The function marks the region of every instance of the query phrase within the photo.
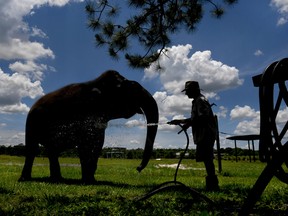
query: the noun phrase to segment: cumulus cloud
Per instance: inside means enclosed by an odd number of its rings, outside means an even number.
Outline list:
[[[212,54],[210,50],[202,51],[197,51],[190,55],[192,49],[192,45],[188,44],[184,45],[173,46],[167,49],[166,53],[160,57],[159,62],[152,65],[148,68],[145,69],[145,79],[152,79],[159,78],[162,85],[161,91],[157,92],[153,95],[158,104],[160,114],[160,118],[164,121],[168,119],[171,120],[175,115],[189,116],[191,111],[191,101],[181,91],[183,90],[185,82],[189,80],[194,80],[198,81],[204,95],[208,98],[216,100],[219,99],[218,92],[240,86],[243,82],[243,80],[239,78],[239,73],[238,69],[232,66],[229,66],[219,61],[212,59]],[[221,116],[225,115],[225,108],[222,107],[222,111]],[[161,67],[161,70],[156,70],[158,63],[159,63]]]
[[[14,73],[11,75],[5,73],[0,69],[0,87],[1,85],[0,92],[0,113],[12,113],[19,112],[24,113],[28,111],[28,109],[27,105],[26,105],[21,102],[22,98],[27,97],[34,98],[38,96],[43,94],[43,89],[42,89],[40,81],[35,81],[33,82],[27,77],[18,73]]]
[[[42,76],[43,72],[44,71],[48,69],[48,66],[44,64],[37,64],[33,61],[27,61],[23,62],[17,61],[15,62],[10,64],[9,66],[10,70],[16,73],[18,73],[31,78],[33,80],[42,80]],[[53,70],[51,67],[49,68],[52,70]]]
[[[273,7],[275,7],[280,15],[280,17],[277,23],[278,27],[280,25],[283,25],[287,23],[288,21],[288,1],[286,0],[271,0],[270,5]]]
[[[12,38],[8,41],[3,42],[5,43],[0,43],[1,47],[0,55],[0,59],[7,60],[22,59],[31,60],[35,60],[39,58],[48,57],[54,58],[54,55],[51,49],[45,49],[43,44],[37,42],[23,41],[17,38]]]
[[[254,53],[255,56],[259,56],[263,55],[263,52],[262,51],[258,49],[258,51],[257,49]]]
[[[218,112],[215,114],[219,117],[217,118],[226,118],[228,110],[226,107],[222,106],[219,107],[219,112]]]
[[[281,124],[285,124],[287,122],[288,116],[288,107],[285,108],[281,110],[279,110],[279,111],[276,118],[277,123]]]
[[[11,130],[9,130],[4,132],[2,131],[0,131],[0,139],[1,145],[7,146],[11,146],[21,144],[19,143],[24,143],[25,137],[25,133],[23,132],[19,132]]]
[[[65,5],[70,2],[83,2],[83,0],[11,0],[7,1],[0,1],[0,30],[0,60],[4,60],[9,64],[9,68],[0,67],[0,113],[24,113],[28,111],[29,107],[21,101],[24,97],[34,98],[43,95],[43,90],[41,86],[41,82],[45,71],[50,70],[54,71],[55,69],[45,64],[39,63],[41,59],[46,58],[54,59],[55,55],[52,50],[36,40],[38,38],[48,38],[45,32],[40,29],[36,26],[31,26],[24,21],[24,17],[33,15],[38,8],[45,6],[56,6],[60,7]]]
[[[245,120],[240,122],[237,126],[235,131],[233,132],[236,134],[241,135],[258,134],[259,134],[260,124],[260,118],[254,118],[250,120]]]
[[[249,134],[259,134],[260,132],[260,111],[256,111],[249,106],[245,105],[247,106],[239,107],[241,106],[235,106],[235,108],[231,110],[230,114],[231,120],[237,119],[240,120],[234,132],[236,134],[242,135]],[[278,130],[279,134],[284,127],[287,121],[288,115],[288,108],[286,107],[284,108],[279,110],[276,117],[276,123]]]
[[[34,60],[38,58],[49,57],[53,58],[54,56],[53,52],[49,48],[45,48],[43,44],[38,42],[32,41],[29,40],[31,35],[36,37],[36,30],[38,35],[39,35],[41,31],[41,37],[43,37],[44,32],[34,26],[30,27],[27,23],[23,21],[23,18],[28,15],[32,10],[48,3],[47,1],[26,0],[20,1],[14,0],[9,1],[0,1],[0,14],[2,18],[0,21],[0,26],[1,30],[0,37],[0,44],[1,48],[0,53],[0,59],[8,60],[21,59],[25,59]],[[56,5],[57,1],[54,1]]]
[[[155,97],[154,98],[158,103],[159,112],[163,115],[165,116],[170,115],[174,115],[183,114],[191,111],[191,102],[186,96],[182,95],[168,95],[167,92],[156,92],[153,96]]]
[[[282,17],[278,19],[280,20],[277,21],[277,26],[280,26],[286,24],[288,21],[288,19],[286,18]]]
[[[218,91],[220,91],[237,87],[243,83],[243,80],[239,79],[238,73],[239,73],[238,69],[232,66],[229,66],[219,61],[212,59],[212,54],[210,50],[202,51],[197,51],[189,57],[189,54],[193,48],[191,44],[184,45],[172,46],[171,48],[167,48],[167,52],[159,58],[159,63],[162,69],[163,70],[155,70],[155,64],[153,64],[148,68],[145,69],[145,78],[152,78],[159,76],[164,88],[168,93],[179,94],[184,87],[184,83],[188,80],[197,80],[204,91],[208,94],[210,93],[212,97],[216,97]]]
[[[233,121],[233,119],[250,118],[254,118],[258,116],[259,115],[259,111],[256,111],[250,107],[251,106],[246,105],[243,107],[241,107],[237,105],[236,107],[235,105],[235,108],[231,110],[230,115],[230,117]]]
[[[230,119],[232,120],[236,120],[234,119],[240,120],[234,132],[235,134],[240,135],[255,134],[259,134],[260,124],[260,112],[253,109],[250,106],[246,105],[242,107],[241,107],[237,105],[231,110],[230,115]]]
[[[143,127],[146,123],[142,120],[144,119],[140,120],[142,119],[131,119],[133,120],[128,120],[125,124],[126,127],[138,127],[136,126]]]

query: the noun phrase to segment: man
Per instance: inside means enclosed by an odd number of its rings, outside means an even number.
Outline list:
[[[210,105],[207,99],[201,94],[200,89],[198,82],[194,81],[187,81],[185,84],[185,89],[181,92],[184,92],[189,98],[193,99],[192,105],[191,118],[185,119],[173,120],[167,123],[176,125],[183,124],[183,127],[186,131],[191,125],[192,129],[193,139],[196,146],[196,162],[204,162],[207,174],[206,181],[206,189],[209,191],[219,190],[218,182],[218,178],[215,174],[215,167],[213,161],[214,157],[213,150],[214,143],[216,139],[217,132],[215,119]]]

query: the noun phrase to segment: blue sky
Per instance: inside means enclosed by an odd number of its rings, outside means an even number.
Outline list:
[[[85,81],[93,79],[108,69],[116,70],[129,79],[138,81],[152,94],[158,103],[160,115],[160,125],[156,140],[155,147],[160,148],[182,148],[185,143],[185,136],[176,134],[179,128],[164,124],[173,118],[190,117],[191,101],[180,92],[186,80],[197,80],[211,103],[216,103],[217,107],[213,106],[213,111],[218,115],[220,131],[229,135],[241,135],[259,133],[259,126],[258,88],[253,87],[251,76],[259,74],[272,62],[288,56],[288,0],[252,1],[240,0],[234,6],[227,8],[226,12],[221,19],[213,19],[209,13],[209,5],[206,5],[204,18],[198,25],[196,31],[189,33],[182,31],[173,36],[172,44],[168,48],[167,57],[160,58],[160,63],[164,69],[161,73],[155,71],[153,65],[143,70],[129,68],[124,58],[114,61],[108,55],[106,50],[95,46],[94,32],[87,28],[87,18],[85,12],[85,1],[77,0],[0,0],[0,22],[0,145],[16,145],[24,142],[25,134],[25,121],[30,106],[42,95],[65,85],[72,83]],[[123,119],[112,121],[107,129],[105,146],[118,146],[130,148],[143,147],[146,133],[144,120],[141,115],[137,115],[127,121]],[[221,133],[221,147],[233,147],[234,143],[225,139],[227,135]],[[288,113],[283,107],[281,114],[282,121]],[[239,143],[239,147],[246,147],[246,142]],[[129,14],[126,8],[122,7],[125,14]]]

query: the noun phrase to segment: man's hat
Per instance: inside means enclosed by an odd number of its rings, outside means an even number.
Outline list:
[[[196,81],[187,81],[185,84],[185,88],[181,91],[183,92],[189,90],[187,89],[196,90],[200,90],[199,83]]]

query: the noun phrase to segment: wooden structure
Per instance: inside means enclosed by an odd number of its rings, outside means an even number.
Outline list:
[[[240,212],[240,215],[248,215],[273,177],[275,176],[281,181],[288,184],[288,173],[286,172],[288,165],[288,143],[287,139],[288,119],[280,119],[282,121],[278,121],[280,116],[281,111],[288,107],[288,93],[286,83],[288,80],[288,57],[270,64],[263,73],[257,76],[253,77],[253,82],[255,87],[259,87],[260,120],[259,158],[262,162],[266,162],[267,164],[254,185],[249,194]]]
[[[256,160],[255,153],[255,149],[254,142],[255,140],[259,140],[260,139],[260,135],[254,134],[250,134],[252,135],[243,135],[227,137],[227,139],[232,140],[234,140],[235,150],[236,163],[237,161],[238,163],[237,146],[237,141],[248,141],[248,145],[249,153],[251,150],[250,142],[251,140],[252,148],[253,159],[254,163]],[[249,154],[249,159],[251,163],[251,154]]]
[[[126,148],[116,147],[115,147],[110,150],[112,151],[106,152],[106,158],[125,158],[125,156]]]

